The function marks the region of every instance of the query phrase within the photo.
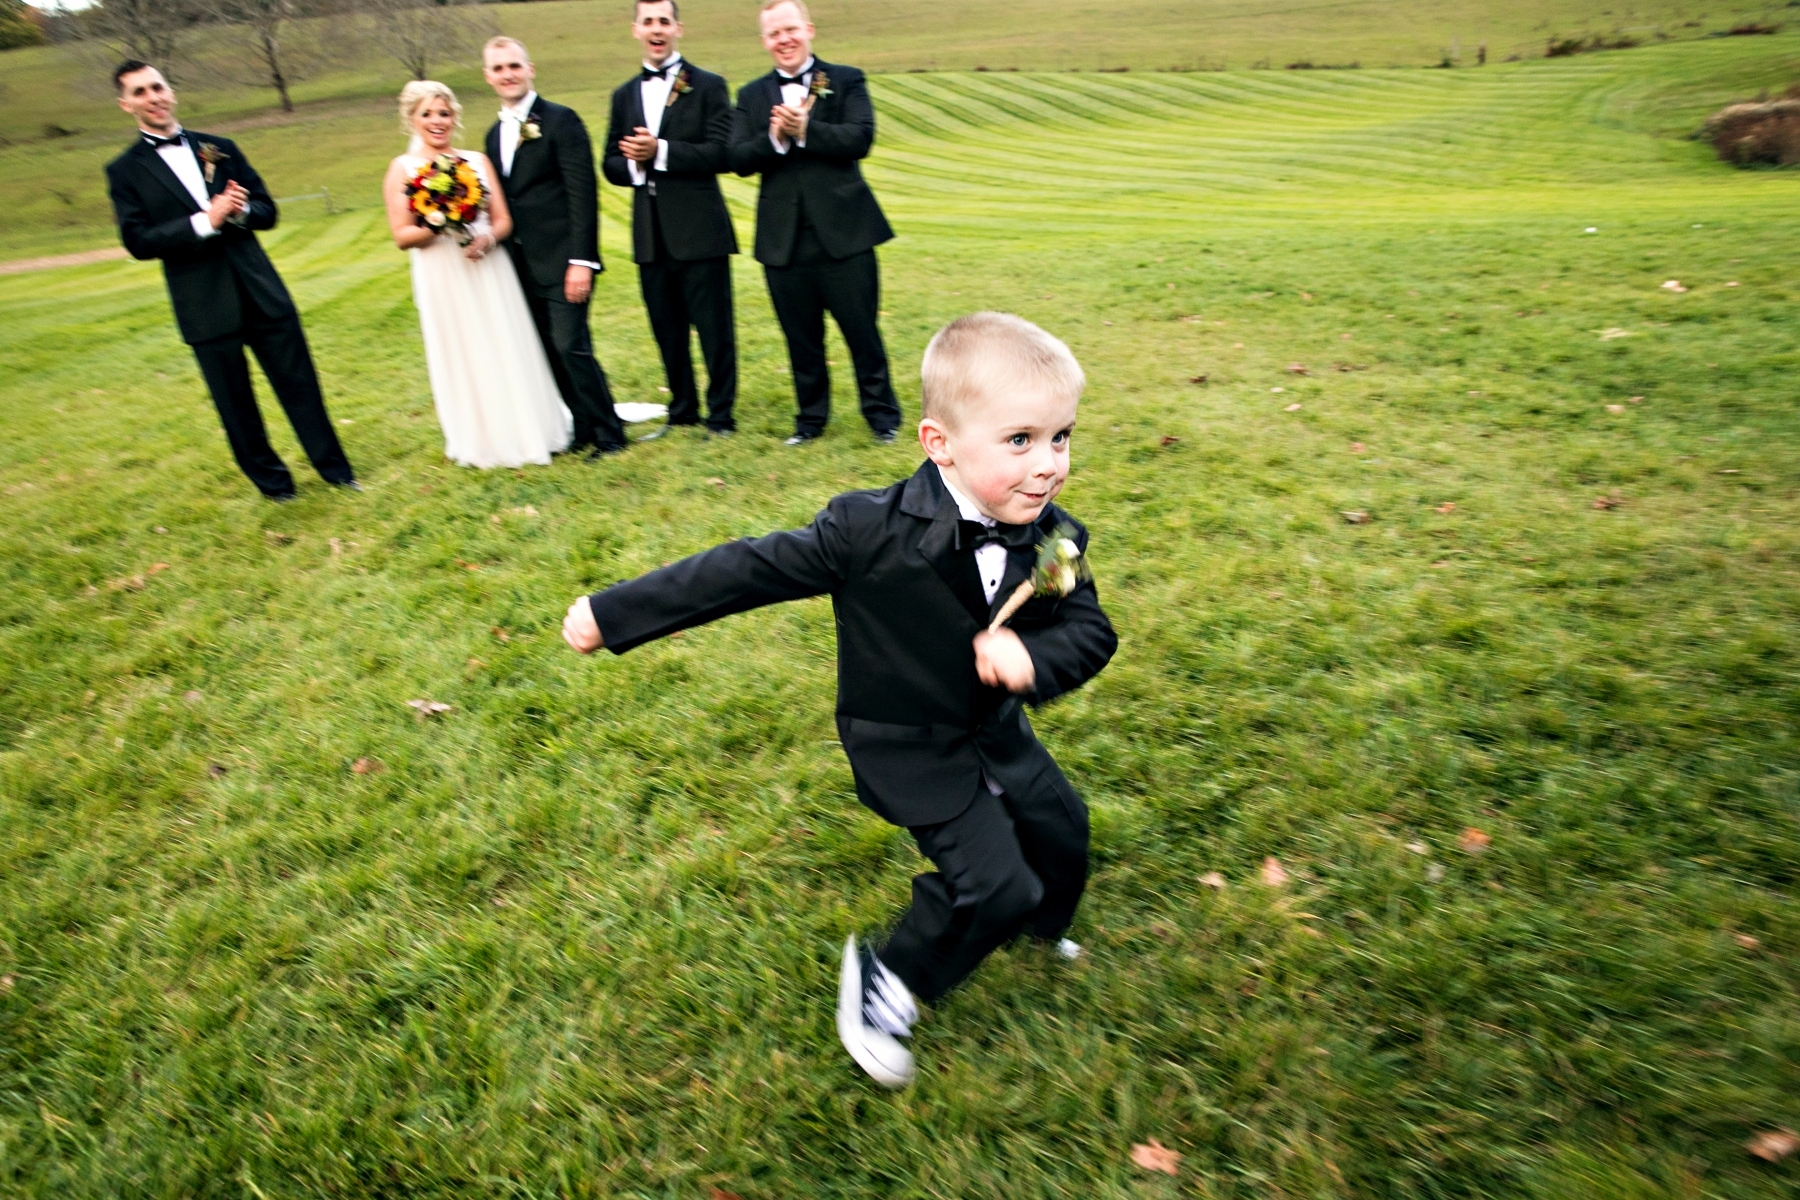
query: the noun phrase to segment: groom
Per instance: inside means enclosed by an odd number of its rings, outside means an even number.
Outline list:
[[[240,469],[267,498],[283,502],[296,496],[292,474],[269,442],[243,351],[253,350],[313,466],[329,483],[360,491],[327,412],[298,313],[285,286],[252,232],[274,228],[279,214],[260,177],[237,146],[227,139],[183,129],[175,119],[176,96],[157,67],[130,59],[113,71],[120,108],[136,119],[139,135],[128,149],[106,167],[110,196],[124,246],[137,260],[160,259],[180,332],[195,354]]]
[[[583,122],[573,109],[543,100],[534,90],[535,69],[522,43],[503,35],[490,40],[483,49],[485,79],[504,103],[499,120],[487,133],[485,149],[489,160],[498,166],[515,227],[506,243],[554,377],[574,422],[572,449],[587,446],[595,457],[623,450],[627,443],[603,369],[593,352],[588,313],[594,275],[603,269],[598,246],[598,193],[591,142]]]

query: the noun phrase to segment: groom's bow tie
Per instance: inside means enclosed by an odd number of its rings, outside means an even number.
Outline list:
[[[999,524],[988,526],[976,521],[958,519],[956,534],[956,550],[975,550],[990,544],[1001,544],[1009,549],[1029,547],[1034,544],[1035,526],[1028,524],[1017,525]]]
[[[806,77],[809,72],[801,72],[800,74],[791,76],[784,73],[778,69],[776,73],[781,83],[785,85],[790,84],[804,84]]]
[[[146,143],[152,150],[158,150],[165,146],[184,144],[185,136],[185,131],[178,131],[175,135],[168,137],[162,137],[145,132],[143,136]]]
[[[643,65],[641,78],[646,80],[651,79],[662,79],[667,77],[670,71],[675,68],[675,64],[669,64],[659,68],[653,68],[647,65]]]

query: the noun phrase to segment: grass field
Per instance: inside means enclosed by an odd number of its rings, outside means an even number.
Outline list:
[[[1724,101],[1800,78],[1800,35],[1787,33],[1454,71],[893,74],[873,81],[883,131],[868,173],[901,235],[883,251],[887,335],[910,416],[922,344],[947,317],[985,305],[1020,311],[1067,338],[1090,372],[1066,505],[1091,525],[1100,587],[1123,640],[1112,667],[1035,723],[1094,811],[1096,876],[1073,933],[1092,953],[1073,967],[1009,948],[920,1028],[921,1082],[897,1097],[861,1080],[836,1045],[829,1012],[842,936],[890,921],[919,862],[905,836],[858,808],[830,723],[833,639],[824,601],[760,611],[604,662],[569,655],[555,631],[571,597],[725,538],[803,522],[834,492],[908,474],[917,451],[873,446],[845,411],[821,444],[789,452],[785,362],[754,263],[738,262],[744,435],[724,445],[676,436],[605,463],[474,474],[443,463],[405,271],[373,209],[294,217],[265,239],[301,302],[335,416],[369,491],[262,504],[235,472],[151,266],[124,262],[0,280],[0,1189],[25,1196],[183,1196],[1082,1197],[1790,1197],[1800,1174],[1744,1152],[1754,1131],[1800,1124],[1798,731],[1800,174],[1731,171],[1685,135]],[[248,152],[296,190],[309,163],[370,182],[394,142],[381,103],[300,124],[243,128]],[[594,330],[621,399],[653,399],[659,381],[612,193]],[[83,249],[97,236],[8,191],[20,246]],[[1131,1166],[1129,1146],[1153,1136],[1185,1156],[1174,1180]],[[102,145],[69,138],[67,177],[89,192]],[[424,696],[456,707],[425,724],[404,703]],[[1257,883],[1266,855],[1286,864],[1285,888]]]

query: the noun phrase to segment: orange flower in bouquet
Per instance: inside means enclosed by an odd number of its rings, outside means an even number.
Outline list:
[[[435,231],[453,234],[460,245],[468,245],[473,239],[472,226],[489,201],[477,171],[467,160],[452,154],[442,154],[429,161],[412,175],[406,186],[408,201],[420,224]]]

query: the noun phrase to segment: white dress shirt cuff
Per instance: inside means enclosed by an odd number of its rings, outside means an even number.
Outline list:
[[[634,186],[643,186],[647,180],[647,174],[641,162],[634,159],[627,159],[628,170]]]
[[[770,138],[771,143],[776,152],[783,155],[787,154],[790,148],[788,142],[783,138],[771,133]]]
[[[570,259],[569,264],[587,267],[596,272],[601,271],[601,264],[588,260]]]
[[[208,212],[202,211],[191,215],[190,222],[195,234],[199,238],[204,239],[219,235],[219,230],[212,225]]]
[[[658,138],[654,163],[655,170],[666,172],[668,167],[669,144],[667,140]]]

